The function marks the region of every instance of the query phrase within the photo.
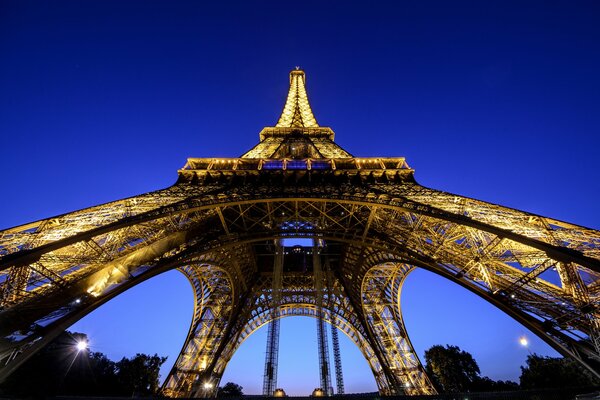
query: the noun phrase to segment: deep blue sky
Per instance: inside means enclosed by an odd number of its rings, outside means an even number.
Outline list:
[[[358,156],[406,156],[420,184],[600,229],[598,168],[600,115],[600,7],[596,1],[348,2],[249,2],[95,1],[51,2],[5,1],[0,3],[0,169],[4,174],[0,199],[0,227],[4,228],[65,212],[172,185],[186,157],[238,156],[257,142],[261,127],[275,124],[286,95],[289,70],[298,65],[306,71],[310,100],[319,124],[334,128],[337,142]],[[496,379],[518,379],[519,368],[527,353],[515,341],[527,331],[480,300],[423,270],[409,277],[403,297],[407,327],[419,354],[433,344],[455,344],[475,355],[484,374]],[[95,348],[117,358],[140,351],[169,355],[169,364],[173,362],[191,320],[191,292],[183,278],[172,272],[137,287],[81,321],[74,328],[90,333]],[[290,394],[307,394],[318,385],[314,320],[290,319],[283,322],[280,383]],[[241,383],[248,392],[260,392],[265,332],[259,332],[241,347],[224,378]],[[374,384],[356,350],[343,347],[348,391],[374,390]],[[532,351],[554,354],[546,345],[533,340]]]

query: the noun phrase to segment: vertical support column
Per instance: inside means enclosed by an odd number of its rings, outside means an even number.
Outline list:
[[[335,370],[337,395],[341,395],[345,393],[341,360],[341,356],[337,326],[337,320],[335,310],[335,303],[331,300],[334,295],[334,291],[333,278],[328,256],[325,259],[325,267],[327,279],[327,288],[329,307],[331,325],[332,341],[334,357],[334,366]]]
[[[323,277],[321,265],[321,258],[319,248],[315,242],[313,246],[313,271],[315,283],[317,314],[317,323],[319,362],[319,367],[321,389],[323,390],[326,396],[330,396],[332,391],[330,370],[329,365],[329,355],[327,337],[327,331],[324,319],[323,310]]]
[[[278,359],[279,339],[280,318],[275,318],[270,322],[268,327],[267,344],[265,364],[263,383],[263,396],[272,397],[277,385]]]
[[[272,316],[272,320],[269,325],[268,330],[266,354],[263,382],[263,396],[273,397],[277,384],[278,359],[279,345],[280,321],[279,308],[281,299],[282,273],[284,258],[283,249],[279,242],[276,245],[272,281],[271,302]]]
[[[336,383],[337,393],[335,394],[342,395],[345,393],[344,386],[343,375],[341,363],[341,357],[337,327],[334,325],[332,328],[332,340],[334,355],[334,362],[336,378]],[[332,316],[332,321],[335,321],[334,316]]]

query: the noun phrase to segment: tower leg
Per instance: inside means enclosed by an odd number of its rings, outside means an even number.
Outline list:
[[[422,395],[435,394],[436,392],[410,342],[402,318],[400,308],[400,291],[405,278],[412,268],[404,264],[392,263],[386,263],[371,268],[363,279],[362,292],[363,311],[370,330],[382,355],[386,362],[388,371],[391,376],[392,387],[380,388],[383,395],[395,395],[404,393],[410,395]]]
[[[224,272],[213,268],[209,270],[192,268],[184,271],[188,276],[195,290],[196,306],[194,313],[195,318],[183,348],[166,380],[162,388],[162,393],[169,397],[214,397],[216,393],[224,368],[218,361],[226,339],[228,325],[231,319],[233,300],[231,283]]]

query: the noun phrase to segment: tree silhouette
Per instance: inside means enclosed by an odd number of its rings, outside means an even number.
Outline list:
[[[227,382],[224,386],[220,387],[219,387],[217,395],[219,397],[227,397],[242,396],[243,394],[243,387],[239,385],[232,382]]]
[[[580,367],[575,361],[564,358],[559,358],[545,357],[535,354],[530,354],[527,358],[525,367],[521,367],[520,383],[522,388],[527,389],[576,387],[591,386],[600,384],[588,371]]]
[[[81,341],[87,341],[87,335],[79,333],[73,333],[66,331],[32,357],[13,373],[8,378],[0,387],[0,394],[23,397],[47,397],[57,395],[129,396],[136,395],[150,395],[158,392],[159,370],[166,357],[152,356],[139,354],[132,358],[124,358],[120,361],[115,363],[100,352],[92,352],[87,349],[77,349],[76,344]]]
[[[116,363],[117,375],[118,381],[122,389],[126,394],[134,396],[143,396],[157,393],[159,386],[159,374],[160,366],[166,361],[167,357],[160,357],[156,354],[152,356],[138,353],[132,359],[124,358]]]
[[[434,385],[441,393],[480,392],[518,390],[519,386],[516,382],[508,381],[495,381],[485,376],[481,378],[479,366],[472,355],[456,346],[446,345],[446,347],[439,345],[435,345],[425,352],[426,370]]]
[[[473,384],[479,377],[480,370],[472,355],[456,346],[446,345],[446,347],[439,345],[435,345],[425,352],[426,370],[433,383],[441,392],[450,393],[464,392],[469,391]]]

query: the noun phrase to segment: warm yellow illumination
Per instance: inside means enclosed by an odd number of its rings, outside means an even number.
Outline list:
[[[325,393],[323,389],[321,388],[316,388],[312,393],[311,397],[324,397],[325,395]]]
[[[287,397],[286,393],[285,392],[282,388],[276,388],[273,394],[274,397]]]
[[[519,342],[521,346],[527,347],[529,343],[528,342],[527,338],[524,336],[523,336],[519,338]]]
[[[277,124],[276,127],[305,127],[310,128],[319,126],[312,112],[308,99],[305,86],[305,73],[301,70],[295,70],[290,73],[290,86],[285,106]]]
[[[207,381],[206,383],[205,381],[203,385],[204,389],[211,389],[213,388],[213,384],[211,382]]]

